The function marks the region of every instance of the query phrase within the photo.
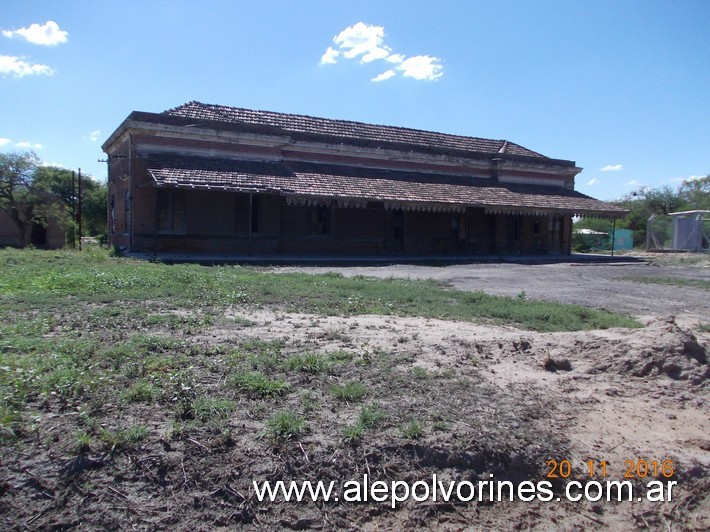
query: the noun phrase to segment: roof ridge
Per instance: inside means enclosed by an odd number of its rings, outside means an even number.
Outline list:
[[[458,149],[488,153],[511,153],[518,155],[538,157],[548,159],[544,155],[506,140],[455,134],[416,128],[371,123],[353,120],[328,118],[304,114],[262,110],[206,103],[192,100],[182,105],[166,110],[162,114],[177,115],[187,115],[199,119],[200,110],[212,116],[202,116],[206,120],[212,120],[230,123],[250,123],[276,126],[288,131],[315,133],[344,138],[358,137],[387,142],[437,146],[441,148]],[[515,153],[508,151],[512,146]]]
[[[330,118],[312,115],[297,113],[286,113],[284,112],[247,108],[217,104],[209,104],[194,100],[177,108],[166,110],[165,113],[193,104],[222,111],[227,110],[235,110],[266,114],[287,117],[303,118],[307,119],[367,126],[372,127],[385,128],[439,135],[447,137],[466,139],[471,139],[500,142],[508,142],[501,139],[494,139],[483,137],[446,133],[438,131],[403,126],[382,124],[345,119]]]

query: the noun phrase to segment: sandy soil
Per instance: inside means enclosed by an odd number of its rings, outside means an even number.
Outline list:
[[[264,402],[244,400],[231,422],[230,440],[204,431],[173,438],[151,438],[138,451],[109,458],[91,452],[78,458],[71,450],[38,439],[12,455],[6,453],[0,488],[0,523],[7,528],[114,528],[200,530],[241,527],[260,529],[357,529],[364,530],[423,529],[566,530],[710,530],[710,369],[708,353],[710,309],[706,290],[636,283],[627,278],[645,276],[709,279],[707,262],[689,265],[672,262],[602,264],[481,264],[440,267],[408,266],[337,268],[296,268],[306,272],[338,271],[346,275],[429,277],[448,282],[458,288],[502,294],[580,303],[631,313],[643,321],[645,328],[565,333],[537,333],[514,328],[426,319],[370,316],[322,317],[263,309],[231,309],[224,318],[188,340],[215,350],[194,359],[196,379],[206,388],[221,380],[225,362],[219,354],[250,339],[283,340],[294,349],[325,353],[344,350],[356,356],[352,364],[335,367],[327,376],[287,376],[295,389],[311,389],[316,409],[308,414],[309,430],[301,439],[275,446],[257,435],[264,430]],[[629,460],[672,461],[675,488],[671,502],[587,502],[549,501],[450,504],[410,501],[391,511],[386,503],[266,504],[255,500],[250,480],[349,480],[367,474],[382,480],[426,481],[433,474],[444,480],[508,479],[515,482],[545,480],[551,460],[570,460],[577,480],[586,481],[585,463],[606,461],[608,480],[622,480]],[[344,444],[341,429],[356,418],[360,406],[334,404],[326,392],[333,382],[364,381],[389,418],[357,444]],[[146,406],[103,405],[104,412],[119,421],[142,419],[162,434],[171,423]],[[44,432],[74,430],[65,408],[50,403],[36,423]],[[423,437],[414,441],[400,435],[401,423],[415,416],[427,421]],[[294,393],[278,402],[278,407],[302,411],[304,398]],[[640,496],[647,479],[632,478]]]
[[[707,347],[710,334],[697,332],[700,324],[710,324],[710,305],[705,289],[635,282],[633,277],[710,279],[710,260],[695,261],[694,255],[654,256],[639,254],[615,263],[471,264],[436,267],[408,265],[337,267],[283,267],[276,271],[337,272],[347,276],[398,277],[417,279],[433,278],[463,290],[479,290],[498,295],[516,296],[523,290],[528,298],[583,304],[638,316],[647,326],[643,329],[544,334],[458,323],[397,319],[379,341],[418,331],[422,345],[416,363],[426,367],[442,363],[454,343],[484,354],[482,369],[487,381],[503,390],[514,384],[527,386],[543,404],[556,405],[551,423],[563,429],[568,445],[565,455],[577,465],[592,460],[609,462],[610,479],[621,478],[626,460],[671,460],[680,465],[681,498],[673,504],[590,504],[577,508],[525,507],[512,512],[522,528],[593,529],[604,525],[610,528],[710,529],[710,506],[707,474],[710,469],[710,420]],[[504,529],[511,510],[498,508],[487,524]],[[562,362],[565,370],[553,371],[555,361]],[[538,516],[527,520],[520,514]]]
[[[472,324],[410,318],[389,318],[366,316],[351,318],[332,317],[316,319],[306,315],[275,315],[269,312],[244,314],[267,326],[258,333],[265,338],[287,337],[305,341],[321,338],[334,331],[347,331],[349,341],[319,342],[319,348],[330,349],[360,347],[394,349],[413,354],[412,365],[433,372],[451,370],[465,375],[472,356],[477,360],[477,373],[494,391],[486,396],[519,417],[524,406],[533,401],[546,411],[544,436],[563,446],[545,458],[571,461],[584,482],[584,464],[590,460],[608,462],[608,480],[622,480],[627,469],[626,460],[673,460],[679,487],[672,502],[663,504],[643,502],[601,503],[538,502],[457,508],[458,515],[421,517],[422,508],[410,503],[399,513],[387,514],[371,523],[356,523],[364,528],[401,527],[417,522],[421,525],[456,529],[465,526],[505,529],[625,529],[702,530],[710,527],[710,504],[707,473],[710,469],[710,371],[706,349],[710,334],[697,334],[678,325],[673,317],[647,319],[645,328],[633,331],[618,329],[577,333],[535,333],[508,327],[486,327]],[[441,477],[452,471],[445,460],[428,469]],[[423,446],[437,447],[448,442],[430,438]],[[508,429],[513,433],[519,428],[514,420]],[[467,405],[448,405],[458,409]]]

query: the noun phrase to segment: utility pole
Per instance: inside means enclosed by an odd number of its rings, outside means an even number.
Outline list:
[[[82,251],[82,180],[81,167],[78,170],[78,206],[77,215],[78,221],[79,243],[79,250]]]
[[[71,208],[72,220],[76,223],[76,200],[75,177],[75,173],[76,172],[72,171],[72,193],[71,200],[72,204]],[[72,239],[72,249],[76,249],[76,227],[74,226],[71,231]]]

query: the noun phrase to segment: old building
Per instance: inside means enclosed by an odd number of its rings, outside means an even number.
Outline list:
[[[5,212],[0,209],[0,248],[5,247],[16,247],[20,248],[29,245],[37,248],[46,249],[58,249],[64,247],[66,242],[65,229],[64,225],[60,221],[50,217],[45,224],[39,223],[35,223],[27,224],[26,231],[28,233],[23,235],[18,227],[10,216]]]
[[[190,102],[162,113],[132,112],[102,146],[109,157],[109,240],[131,252],[256,256],[281,255],[396,255],[565,254],[570,253],[572,215],[615,217],[623,215],[622,210],[574,191],[574,177],[581,170],[572,161],[549,158],[511,142],[459,136],[403,128]]]

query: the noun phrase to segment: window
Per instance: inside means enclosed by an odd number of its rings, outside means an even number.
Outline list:
[[[125,189],[124,194],[124,202],[123,225],[123,230],[124,234],[128,234],[130,231],[130,191]]]
[[[306,233],[312,235],[327,235],[329,232],[330,221],[329,208],[324,206],[319,207],[313,207],[306,209]]]
[[[186,233],[186,196],[185,191],[177,190],[160,190],[157,192],[156,211],[157,219],[156,223],[158,232],[167,233]]]

